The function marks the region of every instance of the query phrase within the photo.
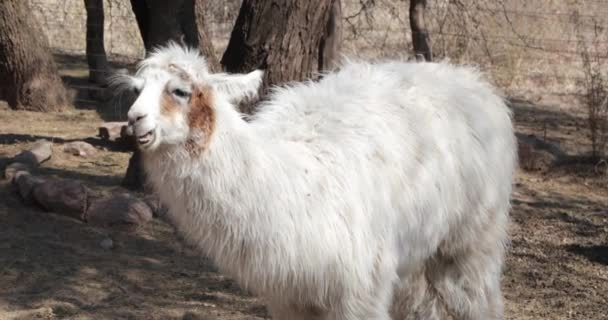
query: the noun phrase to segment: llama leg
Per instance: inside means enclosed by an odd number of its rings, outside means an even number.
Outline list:
[[[374,277],[376,285],[374,290],[366,297],[358,297],[358,305],[362,307],[362,312],[353,315],[353,316],[345,319],[359,319],[382,320],[391,320],[390,309],[394,293],[394,288],[397,278],[392,265],[386,265],[380,266],[378,265],[375,270]]]
[[[450,259],[443,258],[435,259],[431,262],[428,274],[439,296],[445,304],[446,308],[455,320],[503,320],[503,304],[500,284],[501,274],[504,258],[504,250],[501,241],[484,242],[485,239],[481,239],[480,243],[456,254]]]
[[[424,271],[406,278],[402,279],[395,289],[395,294],[391,310],[392,320],[442,320],[447,319],[447,314],[441,300],[434,288],[430,285]]]
[[[389,313],[389,301],[385,301],[387,298],[383,296],[368,296],[364,297],[359,297],[346,303],[344,307],[337,309],[334,313],[330,314],[327,320],[356,320],[360,319],[373,320],[391,320],[391,317]],[[388,299],[390,299],[389,295]]]
[[[361,319],[372,320],[392,320],[389,312],[393,294],[396,277],[393,264],[382,264],[391,260],[387,259],[378,259],[377,263],[374,268],[371,274],[371,278],[373,282],[372,286],[361,285],[358,291],[350,293],[342,298],[337,308],[333,309],[331,313],[328,315],[327,320],[357,320]]]
[[[353,304],[346,304],[350,307],[338,307],[329,311],[322,310],[315,308],[308,308],[300,306],[284,307],[286,306],[275,306],[270,308],[272,319],[283,320],[356,320],[360,319],[373,320],[391,320],[387,310],[381,308],[371,307],[373,308],[364,307],[365,310],[361,310],[362,303],[358,302],[356,311],[352,309]],[[369,300],[364,302],[366,306],[370,304]]]
[[[369,320],[392,320],[389,312],[394,290],[395,282],[397,278],[393,261],[388,255],[378,254],[373,267],[369,272],[368,282],[349,283],[351,290],[334,292],[320,305],[312,303],[305,304],[301,299],[294,303],[284,303],[280,300],[275,300],[276,303],[269,303],[272,319],[291,320],[358,320],[362,319]]]

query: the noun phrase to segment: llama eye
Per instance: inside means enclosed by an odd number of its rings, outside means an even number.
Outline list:
[[[135,95],[139,95],[141,91],[142,90],[138,87],[132,87],[132,90]]]
[[[173,92],[174,95],[181,98],[186,98],[190,96],[190,93],[180,89],[174,89]]]

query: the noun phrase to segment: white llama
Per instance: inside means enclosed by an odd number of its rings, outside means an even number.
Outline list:
[[[127,115],[144,156],[144,166],[150,180],[170,212],[170,217],[181,234],[242,286],[265,298],[272,316],[280,320],[425,319],[487,320],[504,318],[500,281],[506,244],[509,203],[516,160],[516,146],[510,112],[499,95],[471,69],[440,63],[345,63],[338,72],[324,76],[321,80],[276,88],[248,122],[236,109],[235,103],[257,92],[263,72],[257,71],[244,75],[212,74],[198,52],[170,44],[149,55],[128,82],[140,94]]]

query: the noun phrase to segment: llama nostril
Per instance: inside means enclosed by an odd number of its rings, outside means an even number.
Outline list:
[[[147,114],[142,114],[132,113],[128,115],[128,125],[130,126],[134,126],[138,122],[147,116]]]

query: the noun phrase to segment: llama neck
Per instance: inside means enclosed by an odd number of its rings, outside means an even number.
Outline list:
[[[274,154],[245,122],[239,118],[228,121],[218,121],[218,127],[209,146],[199,158],[194,158],[183,149],[161,152],[145,160],[148,173],[163,202],[169,207],[170,217],[185,240],[199,247],[225,272],[241,277],[256,269],[247,267],[257,263],[254,252],[263,252],[273,243],[268,213],[272,211],[268,199],[269,194],[279,194],[279,190],[273,190],[274,186],[281,186],[274,181],[280,174],[279,156]],[[259,277],[252,275],[244,279],[254,279]]]
[[[229,119],[222,119],[218,122],[210,144],[207,149],[198,154],[189,153],[182,147],[165,150],[154,156],[153,164],[154,171],[148,174],[153,177],[159,177],[158,172],[164,172],[162,179],[152,183],[161,188],[169,182],[174,185],[172,190],[165,190],[166,194],[185,197],[186,203],[197,202],[202,198],[214,205],[214,210],[210,208],[201,208],[205,211],[217,211],[224,217],[233,213],[218,209],[225,207],[233,207],[237,203],[245,204],[250,192],[256,192],[254,182],[259,185],[265,183],[266,174],[260,170],[265,167],[262,163],[271,161],[272,154],[267,152],[264,146],[246,122],[236,116]],[[246,211],[254,209],[249,206]]]

